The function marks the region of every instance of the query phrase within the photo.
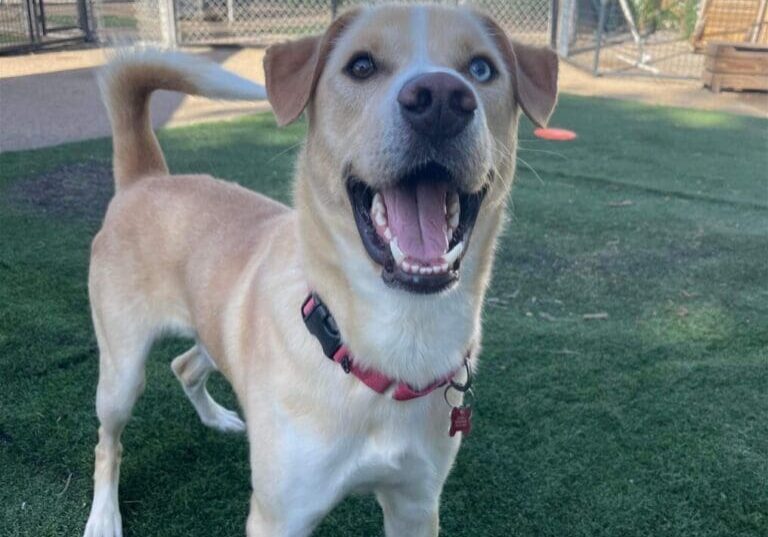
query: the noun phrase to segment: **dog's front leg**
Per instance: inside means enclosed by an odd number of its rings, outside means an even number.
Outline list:
[[[250,508],[246,529],[247,537],[309,537],[321,519],[324,513],[308,513],[299,505],[292,506],[289,512],[284,512],[274,509],[274,505],[268,506],[259,501],[258,493],[253,493],[251,497]]]
[[[276,516],[269,513],[267,509],[259,502],[257,494],[255,492],[251,495],[249,516],[247,520],[246,533],[247,537],[269,537],[282,535],[279,531],[279,521]]]
[[[383,510],[386,537],[437,537],[439,533],[439,486],[434,488],[423,486],[411,487],[402,486],[377,490],[376,497]]]

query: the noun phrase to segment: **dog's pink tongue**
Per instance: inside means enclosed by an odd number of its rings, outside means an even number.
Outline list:
[[[425,262],[436,259],[446,253],[448,246],[446,226],[445,204],[447,189],[443,183],[431,181],[423,181],[414,185],[398,186],[381,191],[386,206],[388,223],[392,234],[397,238],[399,247],[408,257]]]

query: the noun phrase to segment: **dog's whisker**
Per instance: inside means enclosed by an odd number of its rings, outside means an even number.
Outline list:
[[[496,142],[502,148],[496,147],[492,148],[499,154],[503,157],[512,157],[514,153],[515,159],[520,162],[534,174],[541,184],[545,184],[539,173],[533,167],[533,166],[524,159],[515,153],[508,147],[502,142],[500,140]]]
[[[562,153],[555,151],[526,148],[518,145],[518,151],[523,151],[540,153],[553,155],[568,161],[568,156]]]
[[[496,140],[496,144],[491,148],[500,156],[502,160],[507,159],[512,160],[513,157],[517,158],[514,151],[508,147],[500,140]],[[504,174],[498,173],[497,175],[501,177],[506,187],[510,186],[513,180],[513,175],[508,177]]]
[[[533,168],[533,166],[523,159],[521,157],[517,156],[516,158],[532,172],[542,185],[546,184],[545,183],[538,172]]]
[[[277,159],[283,156],[293,150],[301,146],[303,142],[301,141],[291,145],[285,149],[279,152],[266,161],[267,163],[271,163]]]

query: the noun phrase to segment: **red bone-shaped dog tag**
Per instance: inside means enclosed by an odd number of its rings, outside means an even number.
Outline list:
[[[472,408],[468,406],[464,406],[460,407],[454,407],[451,412],[451,424],[449,434],[452,438],[458,432],[462,432],[465,437],[469,435],[472,427],[471,422]]]

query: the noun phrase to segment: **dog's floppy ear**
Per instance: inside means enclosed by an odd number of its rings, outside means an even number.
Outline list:
[[[307,106],[322,72],[327,58],[340,34],[356,17],[358,10],[352,10],[345,13],[335,20],[323,35],[310,37],[274,45],[269,47],[263,60],[268,98],[279,126],[284,126],[296,120]]]
[[[536,126],[545,127],[557,102],[558,57],[550,48],[525,45],[512,41],[507,37],[503,29],[490,18],[484,15],[480,15],[487,28],[503,55],[508,70],[513,80],[514,95],[516,100],[526,115]]]

